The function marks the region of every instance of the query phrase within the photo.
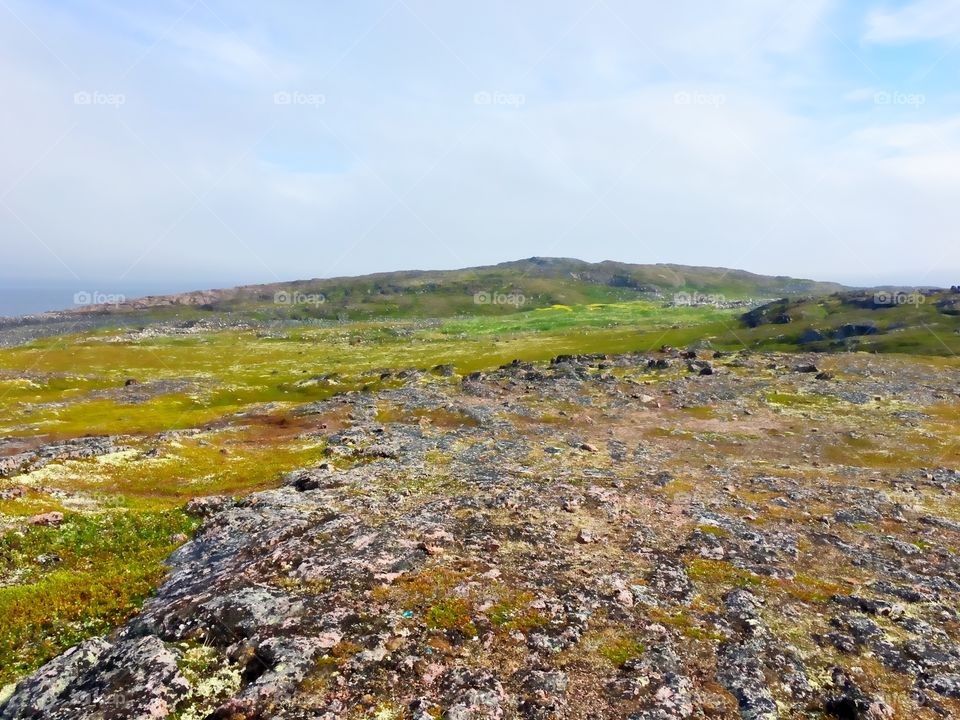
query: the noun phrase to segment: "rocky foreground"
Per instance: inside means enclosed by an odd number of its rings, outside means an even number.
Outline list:
[[[330,461],[288,474],[284,486],[245,498],[198,498],[189,510],[207,518],[196,536],[169,558],[170,576],[142,612],[112,634],[74,647],[20,683],[0,708],[1,720],[95,718],[323,718],[625,718],[649,720],[692,718],[960,718],[960,473],[955,469],[960,370],[912,360],[860,355],[823,358],[750,354],[686,356],[670,350],[650,355],[560,357],[548,366],[515,363],[488,374],[460,378],[444,367],[431,374],[408,373],[394,390],[348,393],[296,411],[316,418]]]

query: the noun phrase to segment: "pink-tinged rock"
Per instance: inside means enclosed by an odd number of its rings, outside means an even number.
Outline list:
[[[319,635],[317,639],[318,645],[321,649],[326,650],[332,649],[334,647],[341,641],[342,637],[341,633],[334,631],[327,631]]]
[[[64,521],[64,516],[62,512],[55,511],[34,515],[28,520],[29,524],[37,526],[57,527]]]

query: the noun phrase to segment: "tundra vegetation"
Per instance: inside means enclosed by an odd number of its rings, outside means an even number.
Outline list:
[[[130,661],[125,643],[157,641],[149,663],[174,658],[144,694],[175,717],[432,717],[446,711],[456,717],[690,717],[694,708],[713,717],[942,717],[960,713],[960,556],[960,334],[955,292],[928,293],[921,302],[876,304],[866,294],[844,293],[766,303],[678,305],[653,298],[557,303],[492,312],[439,312],[426,296],[378,317],[274,321],[252,312],[236,322],[215,321],[198,309],[152,310],[149,323],[102,323],[81,332],[38,337],[0,350],[0,684],[12,698],[0,717],[24,717],[40,695],[12,685],[84,640],[95,669]],[[46,710],[71,718],[71,686]],[[203,591],[190,578],[204,558],[213,558]],[[139,700],[118,694],[111,702],[134,708]]]

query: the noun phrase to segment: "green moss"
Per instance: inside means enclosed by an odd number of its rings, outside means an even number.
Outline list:
[[[821,604],[829,602],[834,595],[845,595],[849,592],[844,586],[832,581],[814,577],[799,572],[793,579],[781,581],[781,586],[791,595],[805,602]]]
[[[766,401],[772,404],[790,407],[810,407],[822,404],[829,399],[822,396],[817,396],[798,393],[774,392],[770,392],[765,395]]]
[[[687,571],[690,578],[713,589],[729,589],[734,587],[755,586],[760,586],[763,582],[760,577],[747,571],[742,570],[727,562],[723,561],[696,558],[688,566]]]
[[[94,517],[69,514],[61,528],[35,527],[23,532],[8,532],[0,538],[0,574],[16,577],[18,584],[0,588],[0,685],[17,679],[71,646],[94,635],[103,634],[130,616],[153,590],[164,573],[162,562],[182,539],[181,534],[192,533],[196,522],[179,511],[159,513],[112,513]]]
[[[457,632],[467,637],[473,637],[478,633],[472,619],[472,606],[467,600],[460,598],[447,598],[438,602],[429,608],[425,615],[425,621],[427,626],[432,629]]]
[[[707,640],[717,642],[721,642],[727,638],[722,634],[694,626],[683,627],[682,631],[686,637],[696,640]]]
[[[547,617],[535,609],[528,607],[535,597],[532,593],[524,592],[517,593],[505,590],[500,598],[486,613],[492,624],[496,627],[506,632],[512,632],[517,631],[525,633],[548,622]]]
[[[714,525],[698,525],[697,528],[700,532],[716,537],[728,537],[732,534],[724,528]]]
[[[644,653],[644,646],[640,642],[633,638],[628,636],[621,636],[606,639],[601,643],[597,650],[598,654],[603,657],[616,667],[621,667],[630,660],[638,658]]]
[[[697,406],[695,407],[687,407],[683,408],[684,413],[693,417],[703,419],[712,419],[717,417],[717,413],[716,408],[709,406]]]
[[[52,464],[38,471],[38,480],[45,487],[73,493],[81,493],[97,500],[100,507],[116,507],[139,511],[156,511],[180,506],[192,497],[218,494],[237,495],[277,485],[282,473],[322,461],[323,445],[319,442],[297,438],[297,427],[279,435],[273,428],[253,426],[226,430],[201,436],[169,440],[159,446],[160,454],[156,457],[142,456],[136,442],[131,452]],[[29,492],[24,500],[10,501],[10,507],[0,506],[12,514],[29,499],[34,507],[44,504],[41,496]],[[23,506],[17,514],[27,514],[27,508]]]

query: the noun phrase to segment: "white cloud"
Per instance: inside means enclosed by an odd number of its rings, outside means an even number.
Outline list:
[[[188,27],[183,29],[176,29],[168,34],[169,40],[186,52],[185,62],[195,71],[208,72],[213,71],[225,76],[248,81],[252,78],[267,79],[282,83],[290,80],[294,73],[294,68],[289,64],[281,61],[258,47],[252,42],[245,40],[229,32],[203,30],[196,27]]]
[[[408,1],[444,44],[399,6],[374,28],[378,6],[362,4],[363,18],[333,18],[328,7],[279,27],[254,3],[240,5],[244,23],[229,28],[190,12],[122,82],[118,73],[160,37],[176,17],[140,19],[136,48],[131,35],[81,23],[56,25],[57,53],[76,62],[79,80],[64,72],[40,44],[9,27],[0,27],[0,136],[7,139],[0,171],[0,193],[25,173],[5,201],[77,274],[149,280],[190,274],[200,286],[230,278],[237,282],[484,263],[537,254],[746,267],[754,271],[843,279],[862,273],[920,275],[935,258],[952,250],[960,213],[955,204],[960,137],[951,123],[899,123],[874,107],[840,128],[835,118],[800,111],[784,77],[822,90],[832,108],[840,88],[856,82],[816,74],[829,2],[736,1],[723,9],[690,0],[646,6],[609,1],[622,22],[602,4],[576,27],[582,2],[494,4],[466,22],[444,6]],[[58,263],[18,221],[0,208],[0,237],[8,272],[37,276]],[[122,108],[77,107],[70,100],[79,85],[128,95]],[[272,104],[272,92],[283,89],[326,93],[323,107]],[[525,94],[522,107],[474,105],[474,93],[483,89]],[[27,20],[46,38],[45,16],[35,9]],[[75,123],[75,129],[45,158],[41,154]],[[862,87],[847,98],[866,101],[874,90]],[[231,7],[215,9],[229,23]]]
[[[874,101],[879,91],[874,88],[868,87],[853,89],[843,96],[845,101],[854,102]]]
[[[865,40],[874,43],[893,44],[960,36],[960,5],[954,0],[917,0],[903,7],[891,10],[876,10],[868,16]]]

